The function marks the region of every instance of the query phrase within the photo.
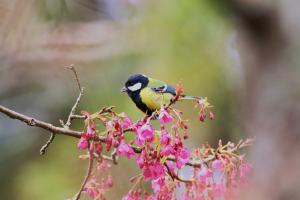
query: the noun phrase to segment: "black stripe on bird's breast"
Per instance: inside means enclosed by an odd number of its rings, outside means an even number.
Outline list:
[[[146,106],[147,105],[143,103],[141,99],[140,94],[139,92],[133,92],[129,94],[130,97],[138,108],[143,112],[150,116],[153,112],[153,110],[151,110]]]

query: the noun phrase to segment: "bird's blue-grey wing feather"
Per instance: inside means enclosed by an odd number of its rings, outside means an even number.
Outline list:
[[[173,86],[165,85],[166,86],[156,87],[151,87],[152,90],[156,92],[163,93],[169,93],[173,95],[176,95],[176,90]]]
[[[149,78],[149,83],[148,85],[153,91],[161,93],[168,93],[174,95],[176,95],[176,89],[172,86],[168,85],[164,82],[156,79]]]

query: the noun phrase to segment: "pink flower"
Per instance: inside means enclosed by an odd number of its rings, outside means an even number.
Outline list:
[[[212,120],[214,120],[215,117],[213,112],[209,111],[209,118]]]
[[[96,177],[91,177],[88,181],[83,191],[85,193],[92,198],[95,199],[99,197],[100,193],[99,189],[101,189],[96,186],[98,184],[95,178]]]
[[[108,177],[106,181],[106,185],[109,187],[112,187],[113,185],[113,180],[111,175],[108,175]]]
[[[182,143],[181,139],[177,134],[174,139],[174,146],[176,147],[180,147],[181,148],[182,147]]]
[[[171,127],[171,128],[173,131],[177,131],[179,128],[177,122],[175,125],[174,123]]]
[[[183,167],[189,160],[190,153],[189,153],[188,149],[183,147],[184,148],[179,148],[177,151],[175,156],[176,160],[176,165],[178,169],[179,167],[179,169]]]
[[[146,181],[152,178],[152,174],[151,170],[148,165],[144,165],[143,170],[143,175],[145,179],[145,181]]]
[[[214,197],[222,197],[225,193],[225,188],[222,183],[218,184],[213,184],[213,188],[212,193]]]
[[[163,177],[165,175],[164,170],[164,166],[158,161],[157,160],[154,164],[149,166],[152,172],[152,179],[157,179],[155,178]]]
[[[200,178],[200,181],[201,179],[204,183],[206,179],[212,177],[213,174],[211,170],[204,166],[203,165],[198,173],[198,177]]]
[[[184,140],[188,139],[188,131],[186,129],[184,132],[184,137],[183,135]]]
[[[144,150],[137,156],[136,161],[137,165],[141,168],[143,168],[144,165],[146,161],[145,152]]]
[[[145,200],[157,200],[157,198],[155,196],[151,195],[149,196],[145,196]]]
[[[132,120],[127,116],[126,115],[124,119],[122,123],[121,121],[121,125],[122,129],[126,129],[132,125]]]
[[[149,124],[148,123],[143,125],[137,130],[138,137],[137,138],[137,142],[140,146],[141,145],[145,142],[143,141],[152,142],[154,139],[154,131],[153,127]]]
[[[163,178],[157,178],[159,179],[152,180],[152,184],[150,185],[152,185],[152,189],[154,193],[156,193],[161,190],[164,185],[164,181]]]
[[[109,151],[112,145],[113,141],[113,137],[110,135],[108,135],[106,139],[106,150]]]
[[[224,166],[224,165],[221,160],[214,160],[212,163],[212,168],[216,170],[220,170],[219,171],[223,170]]]
[[[105,160],[101,160],[103,161],[97,166],[98,170],[103,170],[101,171],[105,170],[109,170],[107,169],[111,168],[111,164],[109,163],[107,163],[109,162]]]
[[[141,200],[141,197],[140,192],[134,191],[129,191],[129,192],[126,196],[121,199],[123,200]]]
[[[124,140],[122,140],[119,145],[117,149],[117,154],[119,155],[123,155],[128,157],[129,158],[134,157],[135,154],[132,148],[127,144],[126,144]]]
[[[114,126],[114,125],[113,121],[108,121],[105,125],[106,127],[106,131],[110,131],[113,130]]]
[[[118,143],[120,142],[114,139],[112,141],[112,146],[116,148],[117,147],[118,147],[120,143]]]
[[[173,147],[170,145],[168,145],[162,148],[160,153],[161,153],[162,156],[168,156],[175,153],[173,152],[175,151]]]
[[[242,163],[239,167],[239,174],[241,180],[242,178],[242,180],[246,178],[246,177],[250,172],[252,168],[250,164],[243,162],[245,163]]]
[[[159,117],[158,118],[161,124],[166,124],[171,122],[172,120],[173,122],[173,116],[171,115],[162,107],[160,111]]]
[[[87,194],[88,195],[92,198],[94,199],[98,197],[99,196],[99,192],[97,188],[93,187],[89,187],[91,188],[86,188],[85,191]]]
[[[162,143],[160,144],[168,145],[170,143],[171,139],[169,134],[167,134],[169,133],[164,130],[162,130],[161,138],[160,142]]]
[[[143,173],[145,180],[146,181],[152,179],[156,179],[164,176],[165,174],[163,165],[158,161],[156,161],[153,163],[144,165],[143,169]]]
[[[96,134],[95,127],[96,126],[88,126],[87,128],[87,132],[86,135],[87,133],[87,138],[91,138]]]
[[[199,116],[199,120],[202,122],[204,122],[206,117],[206,115],[204,111],[200,111]]]
[[[84,132],[81,136],[81,137],[77,145],[78,148],[81,149],[87,149],[88,148],[88,144],[87,137],[85,133]]]
[[[102,150],[102,144],[100,143],[95,143],[93,150],[94,151],[96,152],[94,153],[101,154]]]

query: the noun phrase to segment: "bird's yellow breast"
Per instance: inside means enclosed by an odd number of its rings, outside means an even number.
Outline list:
[[[147,87],[143,89],[142,89],[140,93],[140,96],[143,103],[151,110],[156,110],[160,109],[161,105],[163,105],[168,104],[173,97],[173,95],[168,93],[159,93],[152,90],[151,88]]]

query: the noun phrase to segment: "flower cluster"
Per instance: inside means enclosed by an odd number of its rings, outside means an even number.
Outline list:
[[[196,102],[196,106],[194,107],[200,107],[199,116],[199,120],[203,122],[204,122],[207,117],[208,116],[212,121],[215,118],[213,112],[209,110],[214,106],[211,106],[206,97],[204,98],[199,98]]]
[[[83,111],[82,114],[85,118],[85,127],[77,146],[81,149],[87,149],[90,154],[81,157],[97,160],[97,167],[94,173],[91,174],[83,191],[94,199],[105,199],[105,193],[112,185],[112,179],[110,175],[105,178],[97,179],[97,171],[102,171],[107,170],[109,165],[107,162],[112,161],[115,165],[118,161],[118,157],[122,156],[135,160],[136,164],[140,169],[141,173],[131,179],[133,186],[123,200],[137,200],[144,199],[148,200],[163,199],[167,200],[176,199],[213,199],[217,197],[227,198],[234,194],[237,189],[245,180],[251,168],[243,156],[239,155],[238,151],[242,148],[250,145],[252,140],[241,141],[236,145],[230,142],[225,145],[220,142],[218,148],[212,148],[210,145],[206,144],[199,148],[191,150],[184,145],[185,141],[189,137],[187,120],[182,119],[184,113],[174,108],[170,105],[162,105],[160,110],[156,111],[150,116],[145,117],[134,122],[124,113],[119,114],[113,111],[112,107],[104,108],[99,112],[92,114]],[[210,110],[211,106],[208,102],[206,98],[200,98],[195,101],[200,108],[199,115],[200,121],[204,121],[207,115],[211,119],[215,118]],[[144,182],[151,182],[152,188],[152,194],[140,187]],[[125,133],[130,133],[134,135],[134,139],[128,141]],[[190,174],[183,176],[182,170],[189,168]],[[101,124],[104,130],[96,130],[97,124]],[[181,192],[177,192],[179,187]]]
[[[199,168],[194,168],[194,181],[188,186],[184,195],[186,199],[214,199],[220,197],[227,199],[232,199],[233,196],[236,195],[236,189],[241,186],[245,184],[246,178],[249,174],[251,170],[252,166],[248,163],[246,161],[243,156],[238,155],[237,152],[240,149],[247,146],[252,145],[253,140],[249,139],[243,141],[242,140],[237,144],[229,142],[225,145],[223,145],[221,139],[217,148],[212,148],[209,144],[204,145],[200,148],[194,150],[193,154],[193,158],[201,164]]]
[[[99,199],[104,200],[106,199],[105,195],[108,190],[109,189],[113,186],[113,182],[112,177],[109,173],[106,177],[104,176],[107,171],[108,173],[111,166],[112,165],[108,164],[106,160],[102,160],[98,165],[93,174],[89,179],[85,186],[83,190],[83,193],[85,193],[89,196],[94,199]]]

